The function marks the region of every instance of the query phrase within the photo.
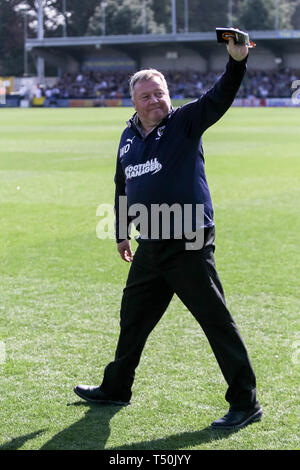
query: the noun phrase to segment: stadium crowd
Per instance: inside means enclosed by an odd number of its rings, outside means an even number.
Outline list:
[[[66,98],[97,98],[101,99],[130,98],[128,88],[129,73],[123,72],[95,72],[91,71],[77,74],[72,74],[68,73],[61,77],[53,87],[42,90],[42,94],[47,98],[51,99]],[[296,73],[291,69],[286,68],[276,71],[249,71],[245,77],[238,93],[237,97],[242,98],[249,98],[253,97],[262,98],[282,98],[291,96],[291,86],[293,81],[297,79]],[[219,74],[211,72],[209,73],[201,73],[194,71],[170,71],[164,73],[166,77],[172,99],[195,98],[204,93],[214,84]]]

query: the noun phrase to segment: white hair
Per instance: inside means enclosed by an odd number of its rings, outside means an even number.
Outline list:
[[[129,86],[130,96],[133,97],[135,84],[139,81],[143,81],[148,80],[155,76],[158,76],[161,80],[163,84],[166,88],[168,91],[168,88],[166,80],[163,74],[157,70],[155,69],[145,69],[137,72],[132,76],[130,78],[129,82]]]

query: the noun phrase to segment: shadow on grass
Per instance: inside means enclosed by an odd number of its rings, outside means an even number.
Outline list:
[[[76,422],[56,435],[39,449],[41,450],[104,450],[105,446],[110,434],[110,421],[116,413],[123,408],[122,406],[100,405],[92,405],[81,401],[79,402],[72,403],[68,406],[83,406],[89,408],[82,419]]]
[[[123,450],[133,451],[142,450],[175,450],[199,446],[213,441],[227,439],[234,431],[217,431],[210,428],[210,427],[197,431],[179,433],[162,438],[146,441],[142,441],[130,444],[107,448],[106,443],[110,435],[110,421],[116,413],[123,408],[119,406],[103,405],[91,405],[81,402],[76,402],[69,405],[74,406],[84,406],[88,408],[87,412],[83,418],[57,434],[42,446],[39,450],[110,450],[108,451]],[[16,438],[0,446],[0,450],[15,450],[20,449],[26,441],[33,439],[46,430],[39,430],[39,431]]]
[[[54,436],[38,450],[101,450],[105,449],[105,445],[110,434],[110,419],[123,407],[117,406],[106,406],[92,405],[82,402],[74,402],[67,406],[84,406],[88,409],[84,417],[70,426],[69,428],[65,429]],[[0,446],[0,450],[18,450],[28,441],[35,438],[47,430],[43,429],[35,432],[14,438]]]
[[[40,431],[33,432],[16,438],[12,438],[11,440],[0,446],[0,450],[16,450],[20,449],[26,441],[36,438],[36,437],[40,434],[46,431],[44,430],[38,430]]]
[[[121,451],[154,450],[182,450],[193,447],[198,447],[204,444],[219,440],[225,439],[237,431],[228,430],[216,431],[209,427],[208,427],[201,430],[174,434],[166,437],[149,441],[143,441],[117,447],[112,447],[105,449],[111,451],[117,450]]]

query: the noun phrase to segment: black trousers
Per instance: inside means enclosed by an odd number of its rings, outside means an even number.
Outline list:
[[[228,386],[225,398],[230,404],[231,410],[243,410],[256,406],[256,379],[245,346],[235,323],[226,306],[223,289],[215,267],[214,254],[214,228],[205,229],[203,249],[197,250],[186,250],[184,240],[140,241],[132,262],[122,300],[120,316],[120,333],[114,361],[106,365],[101,389],[115,398],[129,400],[136,370],[148,336],[163,315],[175,292],[201,326],[211,346]]]

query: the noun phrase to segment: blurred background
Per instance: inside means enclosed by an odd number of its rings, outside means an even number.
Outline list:
[[[247,31],[257,45],[256,49],[250,51],[249,70],[238,94],[236,104],[271,105],[296,105],[291,100],[293,86],[300,75],[300,0],[165,0],[62,0],[0,0],[0,107],[54,106],[58,107],[81,106],[129,106],[128,78],[137,69],[154,67],[164,72],[168,81],[172,98],[178,100],[195,98],[210,88],[225,66],[227,58],[223,45],[217,44],[215,30],[219,26],[236,27]]]

